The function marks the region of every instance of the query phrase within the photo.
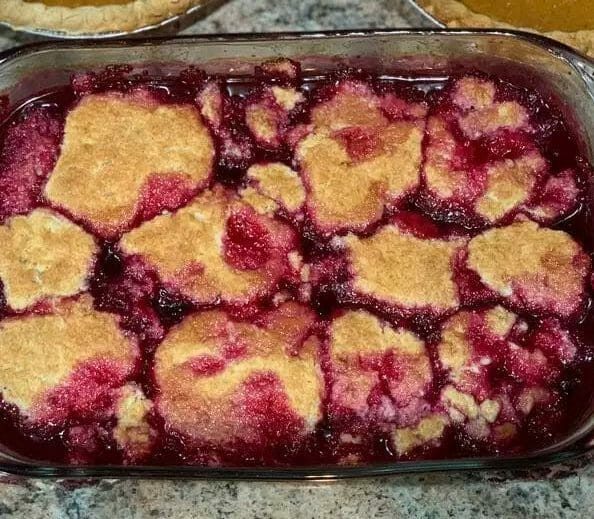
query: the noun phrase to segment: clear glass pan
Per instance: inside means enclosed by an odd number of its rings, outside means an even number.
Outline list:
[[[594,163],[594,63],[561,44],[532,34],[509,31],[429,30],[395,30],[304,34],[232,35],[143,40],[55,42],[22,47],[0,54],[0,93],[8,95],[11,106],[15,108],[41,92],[67,83],[73,72],[100,69],[112,64],[124,64],[161,76],[195,65],[209,73],[224,73],[238,79],[253,72],[254,66],[267,59],[282,56],[300,61],[306,77],[315,78],[343,65],[367,68],[383,75],[441,81],[453,71],[479,70],[528,86],[533,85],[555,100],[575,128],[585,155]],[[529,468],[536,465],[562,462],[588,453],[594,447],[594,383],[585,404],[588,410],[571,433],[554,445],[521,456],[405,462],[352,466],[326,466],[287,468],[218,468],[182,466],[75,466],[44,464],[18,456],[0,447],[0,471],[35,477],[152,477],[275,479],[329,479],[442,470]]]

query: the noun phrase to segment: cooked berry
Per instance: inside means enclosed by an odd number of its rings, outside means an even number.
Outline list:
[[[11,124],[6,131],[0,161],[0,222],[13,215],[25,214],[38,205],[44,182],[52,170],[59,153],[60,141],[62,137],[62,121],[51,109],[33,106],[23,112],[20,119]]]

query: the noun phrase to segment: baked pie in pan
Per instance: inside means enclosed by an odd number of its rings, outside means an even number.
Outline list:
[[[438,20],[450,27],[501,28],[535,31],[574,47],[588,56],[594,56],[594,14],[590,0],[541,0],[537,2],[530,0],[512,0],[508,1],[496,0],[418,0],[417,3]]]
[[[206,0],[3,0],[0,6],[0,20],[15,28],[34,29],[74,35],[100,34],[130,32],[141,28],[153,26],[173,16],[182,14],[192,7],[204,4]]]

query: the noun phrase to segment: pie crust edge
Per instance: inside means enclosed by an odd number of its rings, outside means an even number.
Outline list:
[[[419,5],[431,15],[449,27],[456,28],[472,27],[477,28],[492,28],[519,29],[543,35],[552,38],[577,49],[589,57],[594,57],[594,30],[583,30],[571,32],[558,30],[547,32],[540,32],[530,28],[513,26],[496,20],[487,15],[477,13],[471,10],[458,0],[418,0]]]
[[[33,3],[22,0],[2,0],[0,7],[0,20],[15,29],[37,29],[62,32],[70,34],[101,33],[130,31],[156,24],[172,16],[178,15],[186,11],[190,8],[201,4],[208,0],[131,0],[128,4],[116,5],[71,7],[49,6],[42,3]]]

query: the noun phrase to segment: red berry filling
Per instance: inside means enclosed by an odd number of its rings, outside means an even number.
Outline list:
[[[0,221],[17,214],[25,214],[38,205],[42,187],[56,160],[62,135],[62,121],[51,108],[35,107],[24,111],[19,120],[11,124],[5,131],[4,142],[1,155],[0,168]]]
[[[108,361],[92,361],[79,366],[65,383],[53,390],[44,398],[43,407],[36,419],[60,423],[67,419],[82,422],[106,416],[114,405],[114,398],[113,389],[119,387],[128,375],[120,366],[112,364]]]
[[[140,205],[139,218],[142,220],[147,220],[157,215],[166,210],[174,210],[187,202],[195,191],[193,185],[182,176],[177,177],[173,176],[164,176],[156,175],[151,177],[141,193],[140,198]]]
[[[267,229],[257,219],[255,214],[252,211],[244,210],[233,214],[228,219],[226,225],[226,233],[224,238],[225,254],[225,259],[232,265],[237,268],[244,270],[258,269],[266,263],[270,255],[271,249],[271,241]]]
[[[362,127],[352,127],[337,131],[335,135],[345,146],[350,157],[356,161],[362,160],[371,156],[379,145],[377,134],[375,130]]]

